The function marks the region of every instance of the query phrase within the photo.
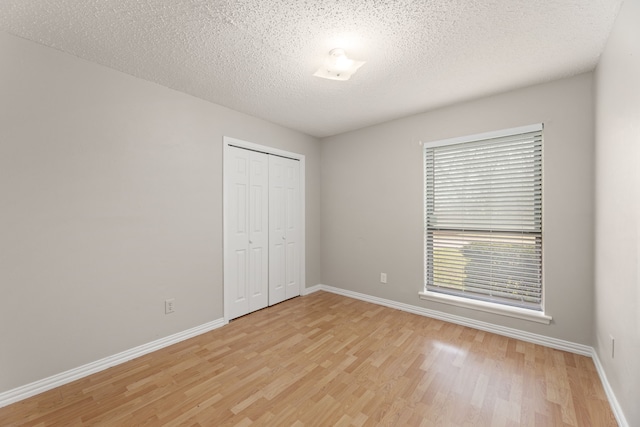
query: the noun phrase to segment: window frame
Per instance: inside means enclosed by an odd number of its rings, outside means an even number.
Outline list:
[[[545,313],[544,249],[544,225],[541,231],[542,246],[541,265],[542,269],[540,310],[528,308],[523,308],[496,302],[492,302],[428,290],[426,281],[427,239],[426,206],[427,202],[426,195],[427,174],[425,157],[428,148],[441,147],[498,138],[539,131],[544,132],[544,126],[541,122],[533,125],[518,127],[447,139],[434,141],[423,144],[423,217],[425,222],[423,228],[423,289],[419,294],[420,299],[434,301],[450,305],[461,307],[547,324],[551,323],[552,317]],[[542,197],[544,210],[544,157],[542,164]]]

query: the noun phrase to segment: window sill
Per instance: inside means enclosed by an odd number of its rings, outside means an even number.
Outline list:
[[[550,324],[552,317],[541,312],[515,307],[506,306],[454,296],[425,291],[419,293],[420,299],[433,301],[456,306],[506,316],[535,322],[545,324]]]

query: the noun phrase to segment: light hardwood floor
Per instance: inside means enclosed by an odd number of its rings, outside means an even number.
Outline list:
[[[226,326],[23,401],[0,409],[0,425],[57,426],[93,425],[126,426],[140,425],[237,426],[259,425],[282,426],[616,426],[615,421],[591,358],[548,348],[323,292],[318,292],[308,296],[296,298],[235,320]]]

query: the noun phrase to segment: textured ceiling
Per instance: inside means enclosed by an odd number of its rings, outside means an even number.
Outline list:
[[[620,5],[620,0],[187,0],[0,0],[0,29],[77,56],[318,137],[336,134],[468,99],[580,73],[595,68]],[[313,77],[331,48],[344,48],[349,56],[367,63],[346,83]]]

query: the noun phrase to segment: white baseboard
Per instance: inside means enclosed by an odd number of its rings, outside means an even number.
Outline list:
[[[326,286],[319,284],[318,284],[311,287],[304,288],[302,292],[302,295],[308,295],[315,292],[322,290]]]
[[[593,361],[602,383],[605,393],[606,394],[619,427],[629,427],[629,425],[610,384],[606,376],[603,365],[602,365],[597,352],[592,348],[592,357]]]
[[[227,323],[222,319],[218,319],[172,335],[133,348],[119,353],[46,378],[2,393],[0,393],[0,408],[35,395],[52,389],[125,362],[160,349],[221,327]]]
[[[531,333],[512,328],[505,327],[438,311],[359,293],[325,285],[317,285],[322,290],[396,309],[469,327],[545,346],[582,355],[588,356],[592,356],[592,348],[589,346]]]
[[[313,287],[304,295],[321,290],[392,308],[473,328],[560,350],[591,357],[593,360],[616,419],[620,427],[630,427],[607,379],[605,372],[593,347],[532,333],[479,321],[438,311],[385,299],[326,285],[320,284]]]

